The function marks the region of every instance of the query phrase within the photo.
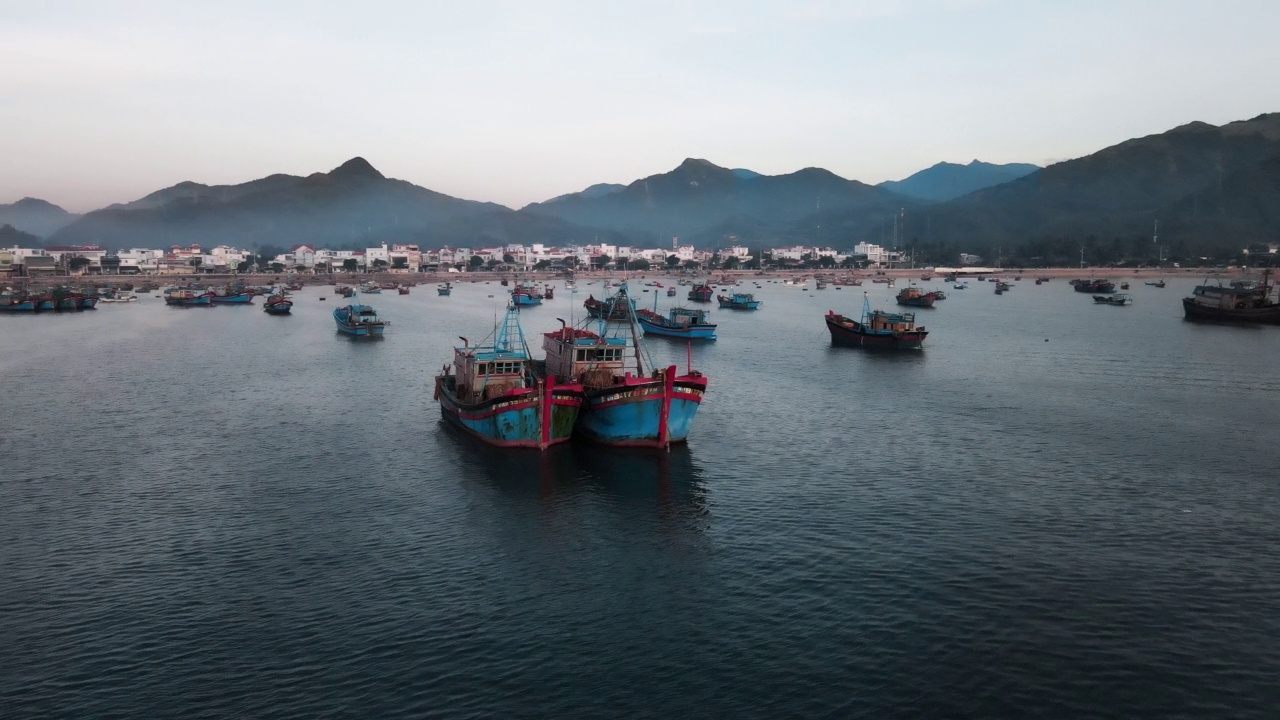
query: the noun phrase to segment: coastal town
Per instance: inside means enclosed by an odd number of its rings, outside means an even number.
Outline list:
[[[478,248],[423,249],[414,244],[384,244],[359,250],[319,248],[308,244],[296,244],[286,252],[268,255],[223,244],[208,249],[197,244],[160,249],[136,248],[112,252],[97,245],[0,248],[0,278],[33,278],[57,276],[105,275],[178,276],[246,274],[260,272],[319,275],[337,273],[380,273],[405,274],[480,271],[518,272],[575,270],[587,271],[668,269],[686,271],[823,268],[868,269],[912,268],[913,264],[906,254],[869,243],[859,243],[849,250],[799,246],[754,250],[744,246],[731,246],[715,250],[698,249],[673,238],[671,248],[643,248],[601,244],[556,247],[539,244]]]

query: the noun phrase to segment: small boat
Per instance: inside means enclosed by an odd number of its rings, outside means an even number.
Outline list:
[[[1126,281],[1122,281],[1119,286],[1121,290],[1126,290],[1130,289],[1130,284]]]
[[[687,295],[688,300],[695,302],[710,302],[714,294],[713,288],[709,285],[705,283],[699,283],[694,285]]]
[[[996,294],[1003,294],[1003,293],[1011,290],[1012,286],[1007,282],[1001,281],[997,281],[995,285],[995,290]]]
[[[399,295],[406,295],[410,294],[410,290],[409,286],[405,285],[398,285],[396,289]]]
[[[745,310],[757,310],[764,302],[756,299],[749,293],[738,293],[734,292],[730,296],[716,295],[720,308],[724,309]]]
[[[359,289],[359,292],[367,294],[379,294],[383,291],[381,285],[370,281],[363,283]]]
[[[290,313],[293,303],[288,296],[283,294],[274,294],[268,297],[263,307],[264,312],[274,315],[284,315]]]
[[[437,292],[439,296],[449,296],[451,293],[452,287],[450,283],[447,282],[437,287]]]
[[[673,297],[677,295],[677,288],[673,286],[667,288],[666,295],[669,297]]]
[[[1162,279],[1156,282],[1146,282],[1145,285],[1160,288],[1166,287],[1166,281]]]
[[[674,364],[661,369],[650,365],[635,326],[635,316],[631,315],[628,323],[602,326],[599,333],[580,327],[563,327],[544,335],[547,376],[562,381],[581,383],[586,397],[575,432],[585,438],[605,445],[664,448],[686,440],[693,420],[707,388],[708,380],[702,373],[688,369],[681,375]],[[625,285],[614,297],[628,300]],[[623,307],[631,307],[630,302],[620,302]]]
[[[1211,285],[1207,281],[1194,289],[1192,296],[1183,299],[1185,319],[1208,321],[1280,324],[1280,303],[1273,291],[1275,286],[1270,282],[1271,268],[1264,270],[1261,282],[1234,281],[1225,286],[1220,279],[1215,279],[1217,284]]]
[[[503,324],[496,331],[492,343],[471,345],[464,336],[462,347],[455,347],[452,367],[446,365],[436,378],[435,395],[445,420],[489,444],[504,447],[525,447],[543,449],[570,440],[584,401],[583,386],[574,382],[560,382],[553,374],[538,376],[520,325],[518,307],[509,303]]]
[[[355,291],[352,287],[340,284],[335,286],[334,289],[335,294],[342,297],[352,297]]]
[[[936,293],[926,293],[914,285],[903,288],[895,297],[897,304],[907,306],[932,308],[937,298]]]
[[[339,331],[357,337],[378,337],[382,336],[390,322],[379,318],[376,311],[371,306],[360,304],[352,304],[333,309],[333,316]]]
[[[894,349],[920,349],[929,332],[922,326],[916,327],[914,313],[891,313],[870,308],[869,298],[865,294],[861,318],[856,320],[828,311],[825,320],[831,336],[832,345],[854,347]]]
[[[545,284],[543,291],[543,299],[548,300],[554,299],[554,286],[550,284]]]
[[[953,289],[961,290],[968,289],[968,284],[963,282],[959,283],[953,284]]]
[[[1118,293],[1109,295],[1094,295],[1093,300],[1098,304],[1103,304],[1123,306],[1123,305],[1132,304],[1132,299],[1127,293]]]
[[[701,309],[677,307],[669,308],[667,316],[656,312],[656,297],[655,300],[655,310],[638,310],[636,314],[637,321],[645,334],[684,339],[715,340],[716,325],[707,321],[707,311]]]

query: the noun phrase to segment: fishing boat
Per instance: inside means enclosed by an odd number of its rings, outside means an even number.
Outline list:
[[[359,292],[366,294],[379,294],[382,292],[382,288],[380,284],[371,281],[367,281],[360,286]]]
[[[667,287],[666,294],[669,297],[675,297],[677,294],[677,289],[675,286]]]
[[[869,299],[865,293],[861,319],[855,320],[829,310],[825,318],[827,327],[830,333],[832,345],[869,348],[900,349],[921,349],[928,332],[924,326],[915,326],[915,313],[892,313],[871,309]]]
[[[1070,282],[1076,292],[1096,294],[1107,294],[1114,293],[1116,289],[1115,284],[1109,280],[1101,279],[1077,279]]]
[[[543,299],[548,300],[554,299],[554,286],[550,284],[545,284],[543,291]]]
[[[543,295],[534,285],[518,282],[515,286],[511,294],[513,304],[517,306],[533,306],[540,305],[543,299]]]
[[[662,448],[685,441],[708,384],[707,376],[688,367],[682,375],[674,364],[660,369],[648,359],[636,327],[635,314],[630,314],[629,322],[609,324],[597,321],[599,333],[583,327],[566,327],[544,334],[545,372],[559,382],[578,382],[583,386],[586,398],[575,432],[587,439],[607,445]],[[625,285],[616,294],[626,300]]]
[[[437,292],[439,296],[449,296],[451,293],[452,287],[450,283],[447,282],[437,287]]]
[[[754,299],[753,295],[749,293],[740,293],[734,292],[730,296],[716,295],[720,308],[724,309],[743,310],[757,310],[764,302]]]
[[[211,293],[210,302],[215,305],[222,304],[231,304],[240,305],[251,304],[255,295],[254,291],[248,291],[241,289],[232,289],[224,288]]]
[[[1221,279],[1215,278],[1215,285],[1207,281],[1193,290],[1192,296],[1183,299],[1185,318],[1189,320],[1280,324],[1280,301],[1275,297],[1274,286],[1270,280],[1272,270],[1264,269],[1261,282],[1235,281],[1223,286]]]
[[[371,306],[360,304],[351,304],[333,309],[333,316],[339,331],[357,337],[379,337],[383,335],[390,321],[382,320]]]
[[[626,293],[621,290],[603,300],[597,300],[591,294],[583,304],[590,317],[614,321],[629,320],[635,309],[635,301],[629,298]]]
[[[280,294],[274,294],[268,297],[263,307],[264,312],[273,315],[283,315],[291,313],[293,303],[286,294]]]
[[[1166,281],[1162,279],[1155,282],[1146,282],[1145,285],[1160,288],[1166,287]]]
[[[406,295],[410,294],[410,286],[401,284],[396,287],[398,295]]]
[[[898,305],[928,308],[932,308],[937,298],[936,293],[931,292],[925,293],[918,287],[912,285],[904,288],[895,297],[896,301]]]
[[[695,308],[674,307],[669,309],[667,314],[663,315],[656,310],[657,299],[655,296],[655,306],[653,310],[643,309],[637,311],[636,318],[645,335],[652,335],[684,339],[715,340],[716,324],[707,321],[707,311]]]
[[[37,303],[36,298],[23,293],[11,291],[7,291],[0,296],[0,312],[35,312]]]
[[[554,376],[537,374],[520,325],[517,305],[509,304],[503,323],[496,329],[491,343],[472,345],[463,337],[463,346],[454,348],[453,366],[446,365],[435,379],[435,396],[444,419],[487,443],[502,447],[524,447],[542,449],[571,439],[584,398],[582,385],[571,382],[559,382]]]
[[[1132,304],[1133,300],[1127,293],[1117,293],[1109,295],[1094,295],[1093,299],[1097,304],[1116,305],[1120,306]]]
[[[354,288],[343,284],[339,284],[334,287],[335,294],[342,297],[352,297],[355,292]]]
[[[1129,290],[1130,288],[1130,284],[1126,281],[1122,281],[1118,287],[1122,290]]]
[[[699,283],[694,285],[687,295],[688,300],[695,302],[710,302],[714,294],[714,289],[709,285],[705,283]]]
[[[181,288],[171,290],[165,293],[163,297],[165,303],[169,306],[185,307],[190,306],[212,306],[212,301],[213,293],[209,292],[200,292],[190,289]]]

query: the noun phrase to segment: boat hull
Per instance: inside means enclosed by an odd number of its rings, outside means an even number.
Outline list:
[[[1185,319],[1199,321],[1227,323],[1249,323],[1280,324],[1280,304],[1267,305],[1262,307],[1228,308],[1220,308],[1207,306],[1199,304],[1190,298],[1183,298],[1183,303]]]
[[[33,300],[24,300],[7,304],[0,304],[0,311],[11,312],[34,312],[36,309],[36,302]]]
[[[831,341],[834,346],[880,349],[901,349],[916,350],[921,349],[928,332],[922,330],[899,332],[874,332],[866,329],[855,321],[851,321],[852,328],[829,316],[825,320],[831,336]]]
[[[254,297],[254,293],[239,293],[241,294],[222,296],[215,295],[210,298],[213,304],[251,304]]]
[[[79,299],[79,309],[84,310],[95,309],[100,298],[93,296],[84,296]]]
[[[641,315],[636,319],[647,335],[651,335],[681,339],[716,340],[715,331],[717,326],[713,324],[699,325],[694,325],[687,327],[671,327],[651,321]]]
[[[574,385],[545,385],[499,396],[480,403],[463,403],[456,399],[456,376],[437,376],[435,396],[440,405],[442,417],[453,425],[489,444],[500,447],[529,448],[542,449],[568,441],[572,436],[584,399],[581,387]]]
[[[586,439],[606,445],[634,447],[667,447],[671,444],[685,442],[707,386],[707,378],[696,374],[676,377],[675,366],[670,366],[662,377],[587,391],[585,404],[578,420],[577,432]]]
[[[292,302],[287,301],[285,302],[267,303],[264,307],[264,312],[274,315],[285,315],[291,313],[292,306]]]
[[[337,327],[340,332],[355,337],[380,337],[384,335],[385,325],[381,323],[375,324],[353,324],[344,322],[340,320],[336,320]]]
[[[207,295],[202,295],[191,297],[165,297],[164,300],[167,305],[179,307],[192,306],[207,306],[211,305],[211,296]]]

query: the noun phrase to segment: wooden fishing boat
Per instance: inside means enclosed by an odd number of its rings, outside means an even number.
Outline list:
[[[390,321],[382,320],[371,306],[360,304],[352,304],[333,309],[333,316],[339,331],[352,336],[365,338],[380,337],[384,334],[386,327],[390,325]]]
[[[268,297],[263,307],[264,312],[273,315],[281,315],[290,314],[293,303],[286,294],[274,294]]]
[[[924,326],[916,326],[914,313],[892,313],[871,309],[868,297],[864,293],[864,302],[861,316],[857,321],[829,310],[825,318],[832,344],[838,346],[891,349],[921,349],[928,332]]]
[[[705,283],[700,283],[693,286],[691,290],[688,292],[687,297],[690,301],[697,302],[710,302],[714,294],[714,289],[709,285]]]
[[[583,327],[563,327],[544,335],[545,373],[559,382],[579,382],[583,387],[586,399],[578,419],[576,433],[587,439],[608,445],[664,448],[685,441],[708,384],[707,376],[688,367],[682,375],[675,365],[658,368],[648,359],[635,324],[635,314],[627,323],[600,324],[599,333]],[[615,296],[627,300],[623,307],[631,307],[624,285]]]
[[[652,335],[682,339],[716,340],[716,324],[707,321],[707,311],[694,308],[672,307],[665,316],[656,311],[656,297],[654,310],[643,309],[636,312],[636,319],[646,336]]]
[[[462,346],[455,348],[452,366],[446,365],[436,378],[435,396],[445,420],[487,443],[501,447],[522,447],[543,449],[571,439],[584,398],[582,385],[571,382],[559,382],[554,376],[538,375],[520,326],[517,307],[510,303],[503,323],[497,330],[491,343],[471,345],[464,336]]]
[[[1280,302],[1274,294],[1275,287],[1270,280],[1272,270],[1264,269],[1261,282],[1234,281],[1226,285],[1217,277],[1213,285],[1207,281],[1194,289],[1192,296],[1183,299],[1185,319],[1203,321],[1280,324]]]
[[[720,308],[724,309],[743,310],[755,310],[762,306],[763,301],[754,299],[753,294],[747,293],[740,293],[734,292],[730,296],[716,295]]]
[[[923,291],[918,287],[912,285],[902,289],[895,297],[897,304],[907,306],[932,308],[937,298],[937,294],[932,292],[927,293]]]

